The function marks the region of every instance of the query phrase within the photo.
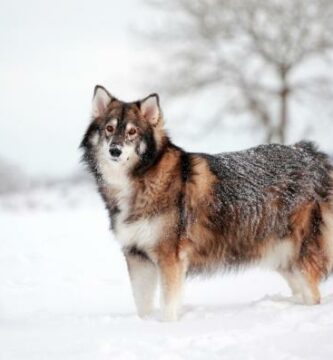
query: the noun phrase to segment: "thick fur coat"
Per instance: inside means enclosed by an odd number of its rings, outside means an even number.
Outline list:
[[[333,267],[333,232],[332,167],[327,156],[316,149],[311,143],[301,142],[291,146],[273,144],[260,146],[248,150],[214,155],[186,152],[172,143],[165,131],[158,96],[154,94],[140,101],[129,103],[120,101],[107,92],[103,87],[97,86],[94,95],[92,120],[81,144],[84,152],[83,158],[96,178],[98,189],[109,212],[112,230],[120,243],[126,258],[139,316],[146,316],[152,311],[154,295],[158,279],[161,283],[162,299],[162,315],[165,320],[175,320],[178,316],[182,285],[187,275],[213,272],[218,270],[237,269],[254,264],[262,265],[278,271],[287,281],[294,295],[307,305],[320,303],[319,282],[326,277]]]

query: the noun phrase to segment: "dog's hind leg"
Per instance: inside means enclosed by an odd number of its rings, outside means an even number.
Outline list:
[[[156,265],[147,258],[141,256],[128,254],[127,253],[126,258],[127,265],[132,287],[132,290],[138,314],[141,318],[147,316],[152,313],[154,305],[154,298],[157,285],[158,275],[157,269]]]
[[[303,304],[308,305],[320,304],[319,280],[320,281],[318,277],[304,269],[295,269],[297,270],[281,271],[280,273],[284,278],[287,282],[292,292],[293,296],[299,297]]]
[[[294,215],[291,228],[293,231],[292,235],[295,245],[296,251],[289,264],[284,270],[282,274],[286,279],[294,294],[300,294],[302,302],[307,305],[320,304],[319,282],[328,275],[328,254],[325,245],[325,241],[326,235],[323,231],[325,225],[325,220],[323,217],[323,205],[318,203],[310,203],[311,207],[303,207],[299,212]]]
[[[296,278],[298,279],[298,283],[301,289],[301,293],[303,302],[303,304],[308,305],[312,305],[319,304],[321,299],[319,288],[320,279],[320,275],[316,273],[303,268],[304,269],[297,270],[295,273]]]
[[[291,291],[293,296],[297,296],[301,295],[302,290],[298,278],[297,280],[297,276],[290,270],[280,270],[279,272],[281,275],[286,281]]]

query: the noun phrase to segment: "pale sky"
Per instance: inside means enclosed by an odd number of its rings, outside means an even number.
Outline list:
[[[89,120],[90,104],[94,85],[98,83],[104,84],[112,91],[126,100],[142,95],[134,88],[132,75],[137,61],[144,56],[144,49],[138,50],[136,38],[132,27],[140,13],[140,0],[123,0],[119,1],[103,0],[59,0],[55,1],[31,0],[14,0],[8,1],[0,0],[0,156],[18,165],[26,172],[33,175],[39,174],[62,175],[74,171],[80,156],[77,148]]]

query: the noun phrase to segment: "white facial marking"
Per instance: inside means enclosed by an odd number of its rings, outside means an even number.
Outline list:
[[[109,125],[109,124],[115,127],[116,128],[118,124],[118,120],[116,119],[111,119],[108,123],[107,125]]]
[[[130,123],[127,123],[126,128],[127,133],[130,129],[135,128],[134,124]]]
[[[143,141],[141,141],[139,147],[139,152],[141,155],[144,154],[145,150],[146,152],[147,147],[146,143]]]
[[[120,149],[122,149],[122,153],[120,157],[120,161],[129,162],[129,164],[132,164],[134,159],[132,158],[137,158],[137,156],[135,152],[135,148],[134,144],[124,144],[124,146]]]
[[[104,141],[103,146],[99,150],[98,158],[102,158],[104,162],[108,162],[112,163],[112,167],[117,164],[127,170],[135,164],[139,159],[139,158],[135,150],[135,143],[125,143],[125,141],[123,145],[118,145],[116,146],[121,152],[120,156],[116,158],[112,158],[110,154],[110,145],[112,145],[112,141],[113,137],[111,133],[108,140]],[[111,125],[116,128],[118,120],[113,118],[106,126],[106,132],[108,135],[107,126]]]
[[[126,186],[128,180],[127,171],[128,169],[119,162],[113,161],[110,155],[109,151],[110,147],[108,142],[104,141],[100,144],[102,145],[98,146],[96,155],[97,159],[97,163],[98,169],[102,175],[104,181],[109,185],[113,187],[118,187]]]
[[[90,139],[90,143],[94,146],[96,146],[98,143],[100,139],[100,136],[98,132],[96,132]]]

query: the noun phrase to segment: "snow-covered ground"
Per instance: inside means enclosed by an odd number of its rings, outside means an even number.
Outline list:
[[[160,323],[158,310],[150,319],[143,321],[136,316],[124,261],[118,246],[108,229],[108,220],[102,204],[90,185],[79,185],[74,188],[56,188],[0,198],[0,360],[27,359],[31,360],[122,359],[156,359],[160,360],[201,359],[263,359],[278,360],[333,359],[333,277],[321,285],[323,298],[322,305],[310,307],[295,304],[289,297],[289,291],[283,280],[276,274],[252,269],[242,274],[219,275],[211,279],[191,279],[186,287],[183,311],[180,321],[176,323]]]

